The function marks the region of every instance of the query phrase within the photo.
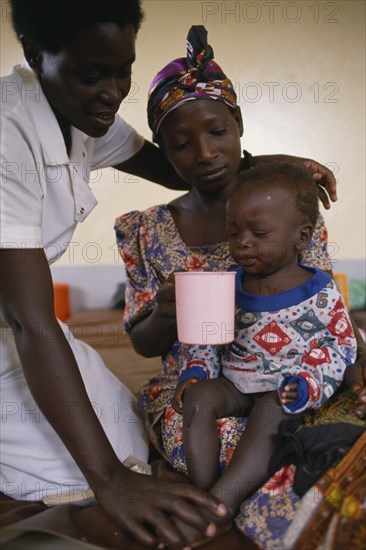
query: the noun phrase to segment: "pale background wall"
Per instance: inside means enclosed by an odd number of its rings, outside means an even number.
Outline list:
[[[133,71],[133,86],[121,109],[122,116],[147,138],[151,136],[146,121],[146,94],[148,86],[156,72],[171,59],[185,55],[185,40],[190,24],[205,24],[215,57],[235,84],[243,112],[245,128],[243,144],[252,154],[285,153],[313,158],[334,168],[338,182],[339,200],[325,215],[332,245],[333,260],[365,260],[365,0],[311,1],[245,1],[209,2],[197,0],[143,0],[146,17],[137,39],[137,59]],[[112,265],[119,261],[115,251],[113,225],[116,216],[131,209],[140,209],[170,200],[177,194],[136,178],[107,169],[102,175],[98,172],[92,185],[99,202],[98,207],[78,229],[74,237],[73,257],[67,254],[60,261],[61,265]],[[1,74],[7,74],[13,65],[21,60],[21,52],[10,25],[9,8],[6,0],[1,0]]]

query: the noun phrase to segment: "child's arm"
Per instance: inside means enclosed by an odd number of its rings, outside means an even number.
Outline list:
[[[289,376],[284,376],[281,384],[278,389],[280,402],[285,412],[291,414],[296,414],[306,409],[309,403],[309,389],[308,382],[305,377],[300,374],[297,375]]]
[[[319,317],[322,323],[322,330],[308,340],[308,348],[301,358],[301,364],[283,370],[280,374],[278,385],[279,394],[282,405],[286,413],[298,413],[310,408],[320,407],[326,400],[330,398],[342,382],[346,368],[355,361],[357,350],[357,345],[351,322],[342,298],[334,283],[332,287],[328,287],[325,292],[320,292],[317,297],[316,304],[321,310]],[[296,383],[297,397],[295,401],[290,401],[293,397],[293,389],[286,390],[285,387]]]
[[[290,405],[296,402],[299,396],[298,391],[298,382],[290,382],[289,380],[284,380],[284,381],[279,391],[279,395],[281,404],[285,405]]]
[[[173,408],[177,413],[182,414],[183,412],[183,404],[184,394],[188,386],[195,383],[199,382],[201,380],[198,378],[193,376],[186,379],[178,384],[175,391],[171,404]]]
[[[179,361],[181,366],[180,370],[178,384],[189,378],[194,377],[200,380],[215,378],[217,378],[221,370],[221,354],[222,346],[200,345],[187,345],[189,344],[181,346]]]
[[[199,382],[201,380],[217,378],[221,369],[220,346],[186,345],[181,345],[181,356],[180,360],[181,368],[177,386],[172,401],[172,406],[177,413],[182,413],[183,409],[183,400],[185,391],[190,384]]]

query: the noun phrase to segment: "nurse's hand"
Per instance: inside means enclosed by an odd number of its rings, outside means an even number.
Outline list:
[[[173,550],[179,550],[188,546],[188,542],[179,527],[180,523],[191,526],[197,531],[197,538],[207,535],[214,536],[216,532],[215,520],[219,524],[226,520],[230,521],[228,512],[224,504],[219,502],[217,498],[187,483],[166,481],[142,474],[135,473],[121,466],[98,491],[93,487],[95,493],[98,500],[116,524],[127,531],[142,544],[149,546],[155,546],[162,542]]]

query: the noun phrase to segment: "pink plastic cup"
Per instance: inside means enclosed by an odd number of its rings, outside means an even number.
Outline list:
[[[235,297],[235,272],[206,272],[192,271],[175,273],[175,285],[177,320],[178,338],[181,343],[214,345],[223,344],[233,341],[234,337]]]

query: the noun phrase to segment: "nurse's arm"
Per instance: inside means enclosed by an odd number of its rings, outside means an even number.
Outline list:
[[[190,187],[178,175],[173,168],[160,148],[145,140],[144,144],[140,150],[133,156],[129,159],[118,165],[114,166],[115,169],[137,176],[161,185],[172,190],[188,190]]]
[[[167,188],[175,190],[186,190],[190,188],[177,174],[161,149],[145,139],[144,145],[136,154],[126,161],[118,165],[114,166],[115,169],[123,171],[159,184]],[[319,188],[319,197],[325,208],[330,209],[330,201],[337,201],[336,180],[334,175],[330,169],[318,162],[311,159],[280,154],[274,155],[269,155],[251,156],[251,162],[252,166],[269,163],[278,162],[291,162],[302,166],[306,166],[311,172]]]
[[[0,307],[13,332],[17,349],[27,384],[40,409],[63,441],[88,480],[94,486],[102,482],[101,475],[107,476],[109,470],[117,466],[118,460],[106,437],[87,395],[75,358],[67,340],[55,316],[54,307],[53,285],[50,270],[43,249],[8,249],[0,251],[1,263]],[[99,472],[95,472],[97,464]]]
[[[40,409],[63,441],[89,483],[98,500],[116,524],[126,529],[144,545],[158,544],[157,536],[145,527],[148,523],[159,535],[159,539],[175,550],[184,546],[185,538],[169,518],[174,516],[195,527],[200,534],[205,533],[210,522],[206,517],[205,510],[211,512],[214,517],[226,517],[226,510],[215,498],[186,483],[171,483],[133,472],[122,466],[107,438],[89,400],[74,356],[67,340],[55,316],[52,278],[43,249],[1,249],[0,254],[0,307],[14,334],[15,342],[28,386]]]

